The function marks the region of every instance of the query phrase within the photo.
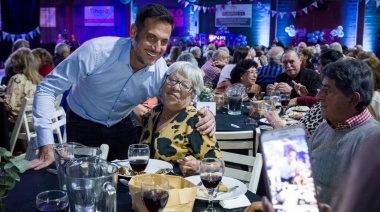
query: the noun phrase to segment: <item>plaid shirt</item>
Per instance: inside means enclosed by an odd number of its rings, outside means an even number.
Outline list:
[[[352,117],[341,123],[338,123],[336,128],[335,129],[337,130],[350,129],[363,123],[369,120],[372,116],[367,108],[363,112],[357,115]]]
[[[218,82],[221,70],[220,68],[213,66],[212,67],[213,61],[211,58],[210,60],[206,61],[206,62],[201,68],[205,73],[204,79],[204,83],[212,83],[213,85],[213,89],[215,89],[217,85],[217,81]]]

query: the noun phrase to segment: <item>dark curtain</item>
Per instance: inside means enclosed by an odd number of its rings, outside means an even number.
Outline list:
[[[1,10],[2,30],[8,33],[18,35],[27,33],[35,29],[39,26],[40,14],[40,0],[1,0]],[[1,38],[1,44],[0,48],[2,49],[1,53],[1,60],[4,61],[8,57],[11,52],[12,40],[5,39]],[[28,40],[32,49],[39,46],[40,36],[37,32],[33,38]],[[17,38],[21,38],[21,36],[16,36],[15,41]]]

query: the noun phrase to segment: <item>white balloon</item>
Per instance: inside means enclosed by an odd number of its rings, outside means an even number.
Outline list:
[[[338,34],[337,30],[332,30],[330,34],[335,37],[335,36],[339,35]]]
[[[342,31],[343,29],[343,27],[339,25],[337,28],[337,30]]]
[[[285,30],[285,32],[289,32],[290,28],[291,27],[286,27]]]
[[[344,32],[342,30],[340,33],[339,31],[338,37],[343,37],[344,36]]]

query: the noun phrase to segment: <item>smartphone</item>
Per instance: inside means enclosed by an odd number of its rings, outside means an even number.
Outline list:
[[[306,130],[302,127],[291,127],[275,130],[265,131],[260,135],[261,149],[264,159],[264,165],[263,169],[267,195],[273,206],[276,211],[319,211],[316,196],[309,151],[307,143],[307,135]]]

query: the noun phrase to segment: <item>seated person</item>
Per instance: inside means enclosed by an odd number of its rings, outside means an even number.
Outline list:
[[[203,81],[201,71],[198,67],[186,62],[181,61],[172,64],[166,72],[167,76],[166,80],[162,88],[161,95],[162,104],[155,106],[149,113],[145,114],[143,124],[142,122],[143,130],[140,142],[149,144],[151,149],[151,157],[169,162],[174,165],[179,165],[183,175],[199,173],[199,164],[200,160],[206,157],[217,158],[222,158],[216,139],[215,135],[211,137],[204,135],[197,131],[195,125],[202,117],[197,114],[197,110],[191,103],[195,96],[200,94],[203,87]]]
[[[243,60],[239,62],[238,62],[231,72],[230,77],[231,77],[230,81],[226,81],[222,82],[220,86],[217,87],[214,91],[214,93],[224,93],[225,90],[229,85],[234,84],[238,84],[238,83],[242,84],[245,88],[251,87],[254,91],[255,89],[255,93],[259,93],[261,92],[261,88],[257,83],[256,85],[257,73],[257,64],[255,61],[251,60]]]
[[[42,77],[44,77],[50,73],[54,68],[54,64],[53,59],[51,55],[46,49],[40,48],[35,48],[37,49],[33,49],[32,52],[35,58],[36,64],[39,72]]]

